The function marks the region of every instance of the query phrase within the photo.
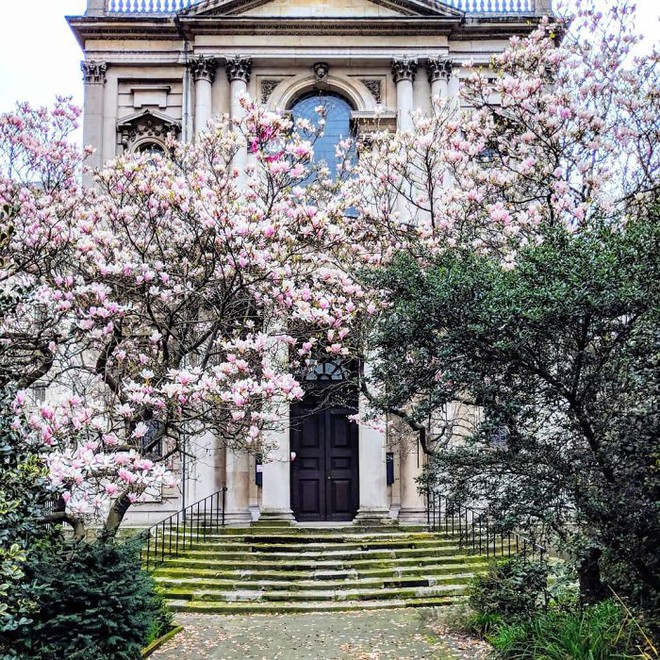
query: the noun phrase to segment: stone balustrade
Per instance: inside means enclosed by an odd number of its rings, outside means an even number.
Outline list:
[[[199,4],[200,0],[105,0],[105,10],[107,14],[124,13],[161,13],[166,14],[176,12],[196,4]]]
[[[442,0],[440,3],[470,14],[537,15],[550,12],[550,0]],[[166,14],[177,12],[202,2],[205,0],[105,0],[105,14],[133,14],[137,13]]]
[[[447,5],[467,13],[484,14],[535,14],[538,6],[544,4],[538,0],[443,0],[443,4]],[[545,3],[547,9],[548,2]]]

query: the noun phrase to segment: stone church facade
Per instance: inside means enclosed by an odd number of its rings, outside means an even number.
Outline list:
[[[318,93],[342,99],[349,109],[352,131],[359,136],[375,126],[404,129],[410,126],[412,110],[432,111],[432,98],[455,99],[468,62],[487,65],[491,57],[505,48],[510,36],[527,34],[540,17],[549,14],[551,0],[167,0],[89,0],[85,15],[67,18],[84,54],[82,65],[85,86],[83,140],[96,148],[89,164],[95,167],[123,152],[163,149],[165,136],[170,133],[190,142],[215,114],[241,117],[240,99],[244,94],[273,109],[289,110],[300,99]],[[416,444],[395,442],[385,434],[347,421],[351,408],[329,408],[300,416],[304,421],[277,435],[278,449],[259,466],[254,457],[228,451],[211,437],[200,437],[196,443],[197,460],[182,468],[181,489],[130,509],[128,524],[152,523],[181,507],[227,486],[227,522],[242,525],[261,517],[315,523],[326,521],[376,521],[423,522],[426,508],[414,482],[425,462]]]

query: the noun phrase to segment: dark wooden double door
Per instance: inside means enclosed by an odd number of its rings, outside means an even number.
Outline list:
[[[291,466],[291,502],[295,518],[299,521],[345,521],[354,519],[359,503],[358,460],[358,425],[348,420],[348,416],[357,413],[356,407],[321,407],[316,397],[307,395],[303,401],[291,406],[291,451],[296,454]]]

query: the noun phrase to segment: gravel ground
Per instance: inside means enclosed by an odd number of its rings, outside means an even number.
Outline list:
[[[150,657],[156,660],[356,660],[481,660],[487,657],[486,646],[474,640],[450,634],[419,609],[398,609],[356,612],[218,616],[180,614],[176,619],[185,629]]]

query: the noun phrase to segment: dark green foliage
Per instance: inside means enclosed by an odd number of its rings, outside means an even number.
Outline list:
[[[152,577],[141,569],[139,541],[131,540],[124,543],[99,541],[92,543],[63,544],[57,552],[49,551],[32,555],[26,566],[26,574],[40,586],[39,611],[33,615],[33,623],[13,639],[11,648],[17,657],[38,660],[56,658],[71,660],[130,660],[140,657],[140,651],[146,644],[150,635],[156,635],[156,622],[163,620],[163,601],[154,591],[155,587]]]
[[[25,576],[25,564],[35,553],[43,551],[58,538],[59,530],[40,524],[40,519],[46,514],[54,496],[47,477],[47,470],[42,453],[44,449],[40,442],[22,427],[11,406],[15,393],[8,389],[0,392],[0,628],[0,653],[4,648],[6,636],[14,634],[17,629],[28,627],[36,608],[41,589]]]
[[[637,639],[638,631],[623,609],[612,599],[579,610],[567,611],[553,609],[529,618],[514,619],[507,623],[500,623],[487,638],[497,651],[497,657],[508,660],[611,660],[623,658],[644,657],[640,653],[645,641]]]
[[[148,645],[168,632],[173,626],[173,614],[169,607],[165,598],[160,588],[156,585],[154,589],[153,597],[156,608],[156,616],[149,630],[144,646]]]
[[[469,604],[478,615],[491,616],[531,615],[537,611],[542,603],[547,586],[548,568],[546,563],[526,561],[522,558],[515,558],[503,562],[493,563],[487,573],[476,577],[469,587]]]
[[[485,502],[493,519],[504,529],[520,529],[549,536],[571,554],[580,569],[584,600],[602,598],[598,560],[602,552],[608,557],[605,578],[615,580],[623,594],[652,609],[660,591],[660,555],[655,551],[660,532],[660,334],[660,225],[657,208],[651,208],[648,217],[630,220],[617,227],[595,225],[573,232],[557,227],[543,227],[543,243],[520,249],[515,269],[503,270],[498,259],[457,248],[422,260],[404,254],[376,283],[390,292],[391,306],[381,320],[370,349],[377,357],[370,383],[377,409],[398,415],[423,435],[432,413],[446,405],[469,402],[480,407],[481,415],[472,436],[455,443],[457,427],[464,431],[475,419],[451,419],[427,445],[433,449],[431,481],[457,500]]]

